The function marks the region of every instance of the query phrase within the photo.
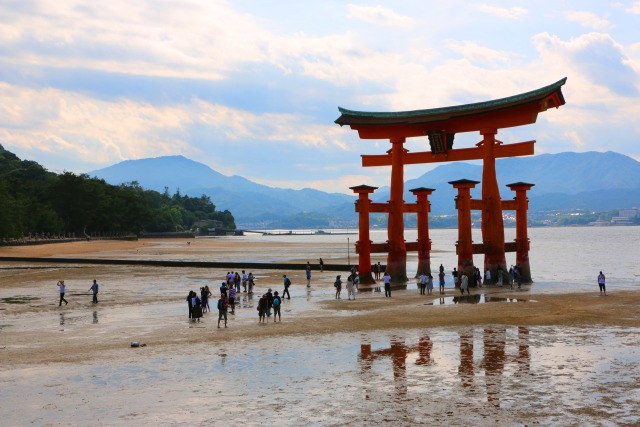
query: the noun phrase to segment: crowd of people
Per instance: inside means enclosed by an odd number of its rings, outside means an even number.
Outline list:
[[[483,275],[477,266],[470,275],[465,271],[455,268],[451,271],[454,287],[459,289],[461,294],[470,294],[470,287],[482,287],[484,283],[494,283],[499,287],[507,285],[512,289],[516,286],[521,290],[523,276],[519,265],[512,266],[505,272],[501,265],[497,267],[496,275],[493,279],[489,270]],[[218,312],[218,329],[223,322],[225,329],[228,325],[228,314],[235,315],[237,293],[253,294],[255,287],[255,276],[242,270],[241,272],[228,272],[219,289],[220,295],[216,304]],[[268,288],[267,292],[261,295],[256,306],[260,323],[266,323],[273,313],[274,322],[281,321],[281,306],[285,299],[291,300],[290,290],[291,280],[285,273],[283,277],[283,290],[281,294]],[[191,322],[199,322],[204,313],[211,312],[209,301],[213,296],[208,285],[200,288],[200,293],[190,290],[186,298],[189,318]],[[352,267],[346,282],[348,300],[355,300],[360,287],[360,277],[356,267]],[[372,266],[372,272],[375,280],[382,280],[386,297],[391,297],[391,275],[385,270],[381,279],[382,267],[379,262]],[[421,273],[416,280],[420,295],[432,295],[434,284],[434,278],[431,274]],[[63,279],[57,282],[59,290],[59,306],[69,305],[65,296],[67,287]],[[440,264],[438,271],[439,294],[445,294],[445,280],[446,276],[444,266]],[[99,283],[94,279],[89,291],[92,295],[92,304],[98,304]],[[336,300],[341,299],[342,285],[342,275],[337,275],[334,283]],[[606,296],[605,275],[600,271],[597,280],[601,295]],[[305,273],[308,288],[311,284],[311,265],[307,262]],[[320,258],[320,267],[322,272],[324,264]]]

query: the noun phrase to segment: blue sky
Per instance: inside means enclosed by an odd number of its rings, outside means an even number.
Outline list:
[[[541,114],[535,125],[501,130],[497,137],[506,143],[536,139],[536,154],[570,151],[616,151],[640,160],[640,31],[640,1],[427,1],[423,0],[355,2],[305,0],[287,1],[146,0],[97,2],[65,0],[3,0],[0,9],[0,144],[23,158],[37,161],[52,171],[88,172],[125,160],[179,154],[205,164],[226,175],[240,175],[270,186],[349,193],[349,185],[389,185],[389,168],[361,168],[360,154],[381,154],[390,148],[388,141],[360,140],[356,132],[332,123],[339,115],[337,107],[369,111],[417,110],[484,101],[530,91],[568,77],[563,90],[567,105]],[[470,147],[482,138],[476,134],[456,135],[455,147]],[[405,179],[415,178],[430,169],[430,165],[407,166]],[[428,149],[426,138],[415,138],[405,144],[411,152]]]

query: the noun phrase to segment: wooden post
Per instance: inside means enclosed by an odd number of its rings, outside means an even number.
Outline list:
[[[390,274],[392,282],[405,284],[407,282],[406,265],[406,247],[404,237],[404,202],[403,198],[404,186],[404,168],[403,157],[405,150],[403,146],[406,138],[392,138],[391,159],[391,179],[388,222],[388,243],[389,249],[387,259],[386,271]]]
[[[485,129],[480,131],[483,136],[481,144],[483,148],[482,200],[482,235],[485,252],[484,263],[484,270],[496,271],[498,265],[506,265],[504,238],[504,224],[503,220],[500,194],[496,175],[495,158],[495,147],[497,143],[495,139],[496,129]]]
[[[449,182],[454,188],[458,189],[458,195],[456,199],[456,207],[458,211],[458,241],[456,245],[456,250],[458,257],[458,272],[465,271],[468,277],[473,277],[474,266],[473,261],[473,246],[471,224],[471,200],[470,189],[474,188],[479,182],[465,179]]]
[[[430,210],[430,204],[427,197],[435,190],[430,188],[424,188],[422,187],[409,190],[411,192],[417,197],[417,226],[418,258],[418,265],[415,278],[419,276],[423,273],[427,275],[431,274],[430,259],[431,241],[429,235],[429,228],[428,217]]]
[[[532,282],[529,259],[529,252],[530,244],[528,236],[527,221],[528,200],[526,194],[535,184],[520,182],[506,185],[516,193],[516,265],[518,266],[523,282]]]
[[[359,195],[356,204],[356,210],[359,215],[359,239],[357,243],[358,261],[358,267],[360,282],[362,284],[375,284],[376,282],[372,276],[371,265],[371,254],[370,225],[369,214],[370,216],[370,200],[367,195],[374,192],[379,187],[374,187],[363,185],[349,188]]]

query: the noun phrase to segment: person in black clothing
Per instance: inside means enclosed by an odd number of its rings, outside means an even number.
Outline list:
[[[186,300],[188,304],[188,311],[189,319],[192,319],[193,315],[193,312],[192,299],[195,293],[191,290],[188,294],[186,298]]]
[[[61,306],[62,302],[64,301],[66,306],[68,303],[68,301],[64,298],[65,294],[65,287],[64,280],[60,280],[62,281],[58,281],[57,286],[59,286],[59,290],[60,296],[59,306]]]
[[[283,275],[284,285],[284,290],[282,294],[282,298],[284,298],[286,294],[287,295],[287,299],[290,299],[289,288],[289,287],[291,284],[291,282],[289,278],[285,275]]]
[[[266,292],[267,306],[267,317],[270,317],[271,315],[271,310],[273,303],[273,295],[272,290],[273,289],[269,288],[267,294]]]

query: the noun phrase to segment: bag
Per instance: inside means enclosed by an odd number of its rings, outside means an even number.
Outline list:
[[[291,284],[291,280],[290,282],[289,278],[286,278],[284,283],[286,287],[289,287]]]
[[[272,305],[276,307],[280,305],[280,297],[275,297],[272,302]]]
[[[218,310],[223,310],[224,308],[224,302],[222,300],[218,300],[218,302],[217,306]]]

